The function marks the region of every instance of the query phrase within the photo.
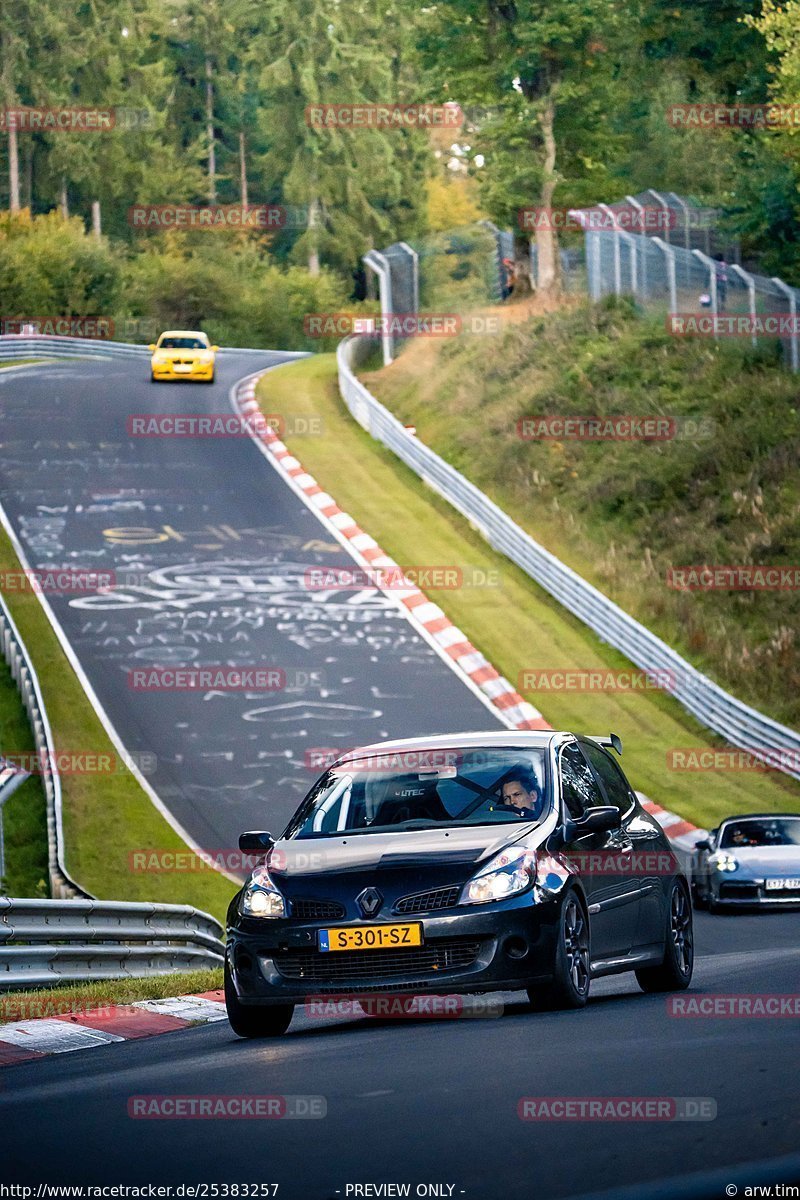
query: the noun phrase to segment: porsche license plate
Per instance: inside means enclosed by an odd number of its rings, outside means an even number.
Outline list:
[[[399,948],[423,945],[422,926],[418,923],[398,923],[375,926],[330,928],[318,930],[318,947],[320,951],[350,951]]]

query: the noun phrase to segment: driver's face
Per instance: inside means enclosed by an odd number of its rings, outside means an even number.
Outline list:
[[[504,803],[521,809],[527,808],[532,809],[535,807],[536,797],[534,793],[527,791],[518,781],[511,781],[503,785],[502,790],[502,798]]]

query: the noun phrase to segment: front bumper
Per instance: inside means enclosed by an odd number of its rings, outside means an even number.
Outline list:
[[[726,878],[712,881],[710,888],[710,897],[715,905],[727,907],[752,908],[780,908],[800,906],[800,891],[794,889],[787,891],[767,888],[765,879],[737,879]]]
[[[520,989],[551,977],[558,929],[559,904],[554,900],[534,905],[528,895],[519,906],[491,905],[480,911],[467,909],[443,915],[413,917],[423,925],[423,945],[418,948],[325,953],[317,950],[317,930],[353,922],[308,922],[289,919],[269,920],[241,918],[228,928],[227,957],[237,995],[242,1004],[299,1003],[311,997],[376,993],[407,994],[448,994]]]

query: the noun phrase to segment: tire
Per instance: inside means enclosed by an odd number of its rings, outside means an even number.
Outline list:
[[[215,374],[211,374],[213,375],[206,381],[208,385],[213,385],[215,382]]]
[[[688,987],[692,978],[694,954],[693,941],[692,909],[688,890],[684,881],[677,879],[672,884],[669,900],[664,960],[659,966],[639,969],[635,972],[637,980],[643,991],[650,993],[679,991]]]
[[[243,1038],[266,1038],[282,1036],[288,1028],[292,1018],[294,1009],[294,1004],[248,1006],[240,1004],[226,961],[224,975],[224,991],[226,1008],[229,1022],[234,1033]]]
[[[577,892],[571,889],[567,893],[561,906],[552,980],[543,985],[528,989],[528,997],[533,1011],[548,1011],[583,1008],[586,1004],[590,990],[589,923],[587,914]]]
[[[154,373],[151,372],[151,376],[150,379],[151,383],[155,384],[155,383],[159,382]]]

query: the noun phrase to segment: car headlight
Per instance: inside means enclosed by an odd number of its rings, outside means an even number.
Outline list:
[[[513,848],[499,853],[464,886],[460,903],[465,904],[479,904],[503,899],[523,892],[532,886],[536,879],[536,854],[534,850]]]
[[[277,889],[266,868],[262,866],[255,869],[248,880],[240,897],[239,910],[243,916],[273,918],[286,916],[286,906],[284,898]]]
[[[732,854],[722,853],[714,858],[714,865],[716,869],[722,872],[734,872],[738,869],[739,865],[738,861]]]
[[[153,361],[155,364],[162,365],[166,364],[168,361],[168,356],[164,354],[160,353],[153,354]]]

